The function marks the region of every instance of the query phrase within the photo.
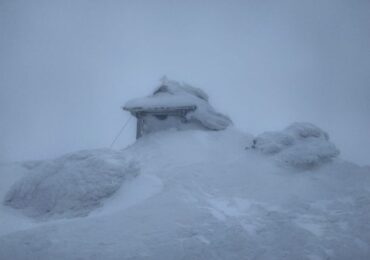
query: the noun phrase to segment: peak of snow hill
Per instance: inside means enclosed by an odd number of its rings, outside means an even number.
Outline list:
[[[336,259],[367,259],[370,255],[370,170],[365,167],[360,167],[336,157],[338,152],[326,133],[311,124],[297,123],[280,132],[263,133],[255,138],[230,127],[223,131],[163,131],[144,136],[131,146],[119,151],[106,149],[73,153],[53,160],[1,165],[0,197],[4,203],[0,207],[0,259],[138,259],[170,260],[177,259]]]

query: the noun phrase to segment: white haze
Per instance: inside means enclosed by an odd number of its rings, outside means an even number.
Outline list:
[[[129,99],[150,94],[162,75],[188,82],[202,88],[208,93],[215,108],[231,117],[238,128],[255,135],[268,130],[279,130],[295,121],[306,121],[314,123],[326,130],[345,158],[361,164],[370,164],[370,29],[370,1],[195,1],[71,1],[39,1],[0,0],[0,161],[28,160],[54,157],[70,151],[108,146],[129,116],[119,108]],[[135,124],[133,119],[114,147],[122,147],[134,141]]]

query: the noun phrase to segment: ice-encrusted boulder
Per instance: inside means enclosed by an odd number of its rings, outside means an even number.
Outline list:
[[[129,161],[122,157],[120,153],[109,149],[103,149],[99,150],[84,151],[68,154],[59,158],[52,160],[41,161],[36,163],[28,163],[24,165],[30,171],[26,176],[15,183],[6,195],[5,200],[5,204],[14,208],[23,210],[25,214],[34,217],[42,218],[57,217],[68,217],[85,216],[94,209],[101,206],[102,202],[120,188],[124,181],[133,178],[139,174],[139,168],[135,162]]]
[[[278,132],[265,132],[258,136],[254,139],[252,148],[257,150],[264,154],[274,156],[279,163],[296,168],[305,169],[309,169],[320,165],[331,160],[333,158],[339,155],[339,151],[334,144],[329,141],[329,135],[318,127],[310,123],[294,123],[282,131]]]

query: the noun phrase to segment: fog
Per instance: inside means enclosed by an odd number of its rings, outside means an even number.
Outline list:
[[[129,99],[150,94],[162,76],[192,84],[203,89],[209,94],[212,105],[232,118],[236,127],[254,135],[269,130],[278,130],[295,121],[307,121],[318,125],[329,133],[334,143],[340,148],[342,157],[362,165],[370,163],[370,1],[256,1],[91,1],[38,1],[0,0],[0,162],[49,158],[77,150],[108,147],[124,123],[131,116],[119,108]],[[115,149],[121,148],[135,141],[135,120],[131,121],[115,145]]]

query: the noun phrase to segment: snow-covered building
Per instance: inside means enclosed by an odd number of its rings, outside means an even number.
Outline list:
[[[155,90],[151,96],[135,99],[128,102],[123,108],[137,118],[137,138],[150,133],[170,129],[184,130],[189,129],[222,130],[228,127],[232,122],[228,117],[215,111],[208,101],[208,95],[201,90],[184,83],[181,83],[164,78],[159,87]]]

